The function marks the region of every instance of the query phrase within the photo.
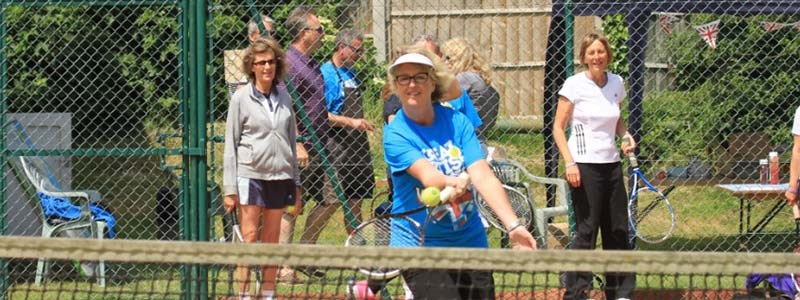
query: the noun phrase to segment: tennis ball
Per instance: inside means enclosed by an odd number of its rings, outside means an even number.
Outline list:
[[[293,205],[287,205],[285,209],[286,211],[292,213],[290,212],[294,212],[295,208],[295,206]]]
[[[440,191],[438,188],[434,187],[428,187],[423,190],[420,196],[420,199],[423,204],[427,206],[435,206],[439,204],[440,202]]]

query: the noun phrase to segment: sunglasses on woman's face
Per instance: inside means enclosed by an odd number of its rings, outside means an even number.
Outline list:
[[[259,67],[263,67],[268,64],[271,65],[275,65],[277,61],[276,59],[270,59],[268,60],[262,60],[253,62],[253,65]]]

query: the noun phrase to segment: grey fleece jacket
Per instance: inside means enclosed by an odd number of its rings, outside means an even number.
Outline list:
[[[297,161],[296,142],[296,125],[291,98],[283,85],[274,86],[269,96],[270,105],[262,105],[252,82],[235,91],[230,102],[226,124],[223,170],[223,189],[224,195],[238,195],[237,177],[266,180],[279,180],[294,179],[296,185],[300,185],[300,174]]]

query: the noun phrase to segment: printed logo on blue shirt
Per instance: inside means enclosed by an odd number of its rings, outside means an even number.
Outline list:
[[[452,141],[449,141],[441,146],[435,147],[432,149],[422,149],[422,152],[426,159],[430,161],[434,166],[448,176],[458,176],[464,168],[464,158],[461,149],[453,144]],[[435,208],[430,213],[435,223],[442,220],[445,216],[449,216],[454,230],[459,228],[466,224],[467,217],[475,208],[474,200],[470,200],[456,205],[442,205]]]
[[[443,145],[437,147],[426,149],[422,149],[423,156],[428,160],[438,169],[442,171],[445,175],[452,176],[458,176],[464,166],[464,158],[460,148],[454,145],[452,141],[448,141]]]

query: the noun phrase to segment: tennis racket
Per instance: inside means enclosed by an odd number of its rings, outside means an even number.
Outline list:
[[[638,161],[634,153],[630,152],[628,156],[632,169],[630,173],[631,180],[630,195],[628,203],[628,212],[630,228],[632,229],[636,237],[645,242],[650,243],[660,243],[666,240],[673,234],[675,227],[675,216],[673,207],[666,196],[674,189],[674,186],[667,187],[663,193],[650,183],[639,168]]]
[[[241,230],[239,218],[238,217],[237,208],[233,208],[230,213],[230,218],[232,227],[231,236],[232,234],[231,243],[244,243],[243,235]],[[249,271],[253,273],[250,277],[250,281],[254,282],[255,286],[255,291],[261,291],[260,284],[261,283],[260,268],[258,267],[246,266],[249,270]],[[229,277],[231,282],[234,280],[237,266],[233,266]],[[233,284],[229,285],[233,287]]]
[[[418,194],[418,200],[421,206],[405,212],[380,215],[359,225],[349,236],[345,242],[345,246],[353,247],[368,246],[418,247],[424,246],[425,228],[437,215],[446,213],[442,204],[454,203],[451,199],[455,188],[448,187],[440,192],[440,204],[427,208],[420,199]],[[369,279],[380,280],[388,280],[400,274],[401,269],[376,267],[359,268],[359,272],[366,275]],[[423,225],[408,216],[424,210],[428,212]],[[467,173],[463,173],[458,176],[470,182]]]
[[[506,194],[511,207],[518,219],[520,224],[522,224],[524,228],[529,228],[533,219],[533,214],[534,208],[532,202],[521,192],[517,189],[507,185],[503,184],[503,188]],[[478,194],[477,198],[478,208],[481,214],[493,227],[505,232],[506,230],[505,226],[490,207],[483,197]]]

